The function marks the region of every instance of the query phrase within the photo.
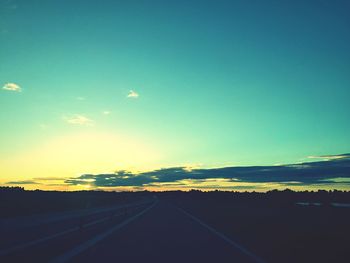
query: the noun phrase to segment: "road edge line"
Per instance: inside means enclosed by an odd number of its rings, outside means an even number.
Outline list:
[[[143,210],[139,213],[131,217],[119,224],[101,234],[100,234],[89,240],[74,248],[62,255],[57,257],[50,261],[48,262],[53,263],[61,263],[66,262],[70,260],[84,251],[93,246],[97,243],[101,241],[109,236],[114,232],[127,225],[136,219],[144,214],[152,208],[157,204],[156,200],[152,205]]]
[[[76,226],[53,234],[48,236],[46,236],[23,243],[18,244],[12,247],[7,248],[3,249],[0,249],[0,257],[8,256],[9,255],[14,253],[31,247],[42,243],[65,235],[80,230],[78,229],[82,229],[78,226]],[[89,227],[102,222],[106,221],[110,219],[110,216],[106,216],[101,219],[96,220],[83,225],[83,227]],[[125,208],[134,207],[138,205],[124,205],[119,207],[120,209]],[[79,218],[78,216],[77,217],[73,217],[70,219],[75,219]],[[120,213],[114,216],[119,216],[123,214],[121,213]]]
[[[228,243],[233,246],[240,251],[248,256],[256,262],[259,263],[266,263],[266,262],[248,250],[234,241],[229,238],[225,235],[219,232],[196,217],[187,212],[181,208],[180,207],[176,207],[177,209],[183,213],[202,226],[208,230],[215,234]]]

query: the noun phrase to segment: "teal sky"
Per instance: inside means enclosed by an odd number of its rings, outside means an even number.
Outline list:
[[[8,87],[7,83],[19,85],[21,92],[2,88],[0,95],[0,157],[5,167],[0,171],[7,178],[26,179],[23,156],[47,156],[56,151],[58,144],[66,148],[58,159],[64,161],[65,154],[79,137],[91,142],[93,137],[97,146],[101,137],[108,141],[109,136],[120,136],[120,148],[117,142],[112,147],[130,151],[121,161],[116,156],[115,167],[104,167],[102,162],[91,163],[95,155],[103,154],[98,149],[85,160],[98,171],[124,168],[145,169],[187,165],[210,167],[233,165],[270,165],[278,163],[294,163],[307,160],[307,156],[350,153],[350,77],[350,3],[346,1],[315,0],[301,1],[274,0],[262,1],[244,0],[228,1],[70,1],[0,0],[0,86]],[[53,168],[37,171],[34,166],[28,168],[29,177],[62,174]],[[86,143],[82,140],[70,158],[77,158],[77,164],[82,161],[76,155],[87,148],[78,148]],[[66,177],[86,172],[82,162],[82,169],[61,172]],[[105,153],[113,162],[113,149]],[[15,160],[23,170],[15,170]]]

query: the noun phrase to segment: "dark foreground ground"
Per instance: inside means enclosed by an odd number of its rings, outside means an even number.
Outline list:
[[[283,192],[274,192],[267,194],[240,194],[234,195],[227,193],[196,193],[180,194],[173,200],[179,206],[188,211],[219,231],[236,241],[268,262],[350,262],[350,203],[349,194],[320,192],[316,193],[295,193],[287,191]]]
[[[196,191],[153,193],[147,192],[129,193],[80,192],[70,193],[48,192],[29,192],[18,189],[1,189],[0,194],[0,262],[350,262],[349,246],[350,242],[350,193],[336,192],[297,193],[289,191],[273,191],[266,194],[250,193],[212,192],[205,193]]]

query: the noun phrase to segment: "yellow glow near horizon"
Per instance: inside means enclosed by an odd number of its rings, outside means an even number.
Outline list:
[[[159,160],[160,156],[155,150],[148,145],[136,139],[126,136],[109,133],[87,132],[55,137],[46,143],[34,149],[31,149],[26,152],[0,161],[1,170],[1,174],[6,175],[1,178],[0,183],[11,181],[28,180],[37,177],[68,177],[77,176],[86,173],[110,173],[118,169],[124,169],[134,171],[151,169],[155,167],[155,163]]]

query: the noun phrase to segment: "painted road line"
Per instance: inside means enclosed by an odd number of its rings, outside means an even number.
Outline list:
[[[38,239],[22,244],[17,245],[13,247],[11,247],[7,249],[0,250],[0,256],[5,256],[16,252],[47,241],[57,238],[76,231],[80,230],[81,228],[82,227],[78,226],[52,235]],[[83,224],[83,227],[88,227],[107,221],[111,219],[111,216],[106,216],[106,217],[91,222],[86,224]],[[140,204],[133,206],[126,206],[129,207],[138,207],[143,205],[145,204],[139,205]],[[120,214],[113,215],[113,217],[123,215],[123,213],[118,213]],[[116,209],[119,210],[121,209]]]
[[[75,227],[70,229],[69,229],[50,236],[38,239],[22,244],[0,251],[0,256],[5,256],[13,253],[20,250],[36,245],[55,238],[71,233],[80,229],[79,227]]]
[[[110,215],[98,220],[88,223],[83,225],[84,229],[85,227],[89,227],[97,224],[100,223],[107,221],[109,221],[111,218],[119,216],[125,215],[125,213],[117,213],[119,214],[114,214]],[[142,206],[144,206],[144,204],[141,205],[133,206],[131,207],[136,208],[138,208]]]
[[[74,211],[58,212],[48,214],[28,216],[25,216],[14,219],[0,219],[1,228],[8,229],[13,229],[14,231],[19,230],[19,231],[25,227],[36,227],[41,225],[46,224],[79,218],[82,216],[91,216],[105,212],[122,209],[124,208],[151,203],[151,199],[146,201],[144,201],[121,205],[104,207],[100,208],[82,209]]]
[[[52,263],[61,263],[66,262],[70,260],[74,257],[78,255],[88,249],[92,247],[112,234],[116,231],[122,228],[144,214],[156,205],[157,202],[154,202],[152,205],[143,210],[139,213],[129,218],[123,222],[113,227],[107,231],[83,243],[75,248],[49,262]]]
[[[242,246],[232,240],[223,234],[219,232],[213,228],[206,224],[196,217],[190,214],[184,210],[178,207],[176,208],[181,211],[183,213],[202,226],[221,238],[234,247],[251,258],[253,260],[258,263],[265,263],[265,261],[260,258]]]

